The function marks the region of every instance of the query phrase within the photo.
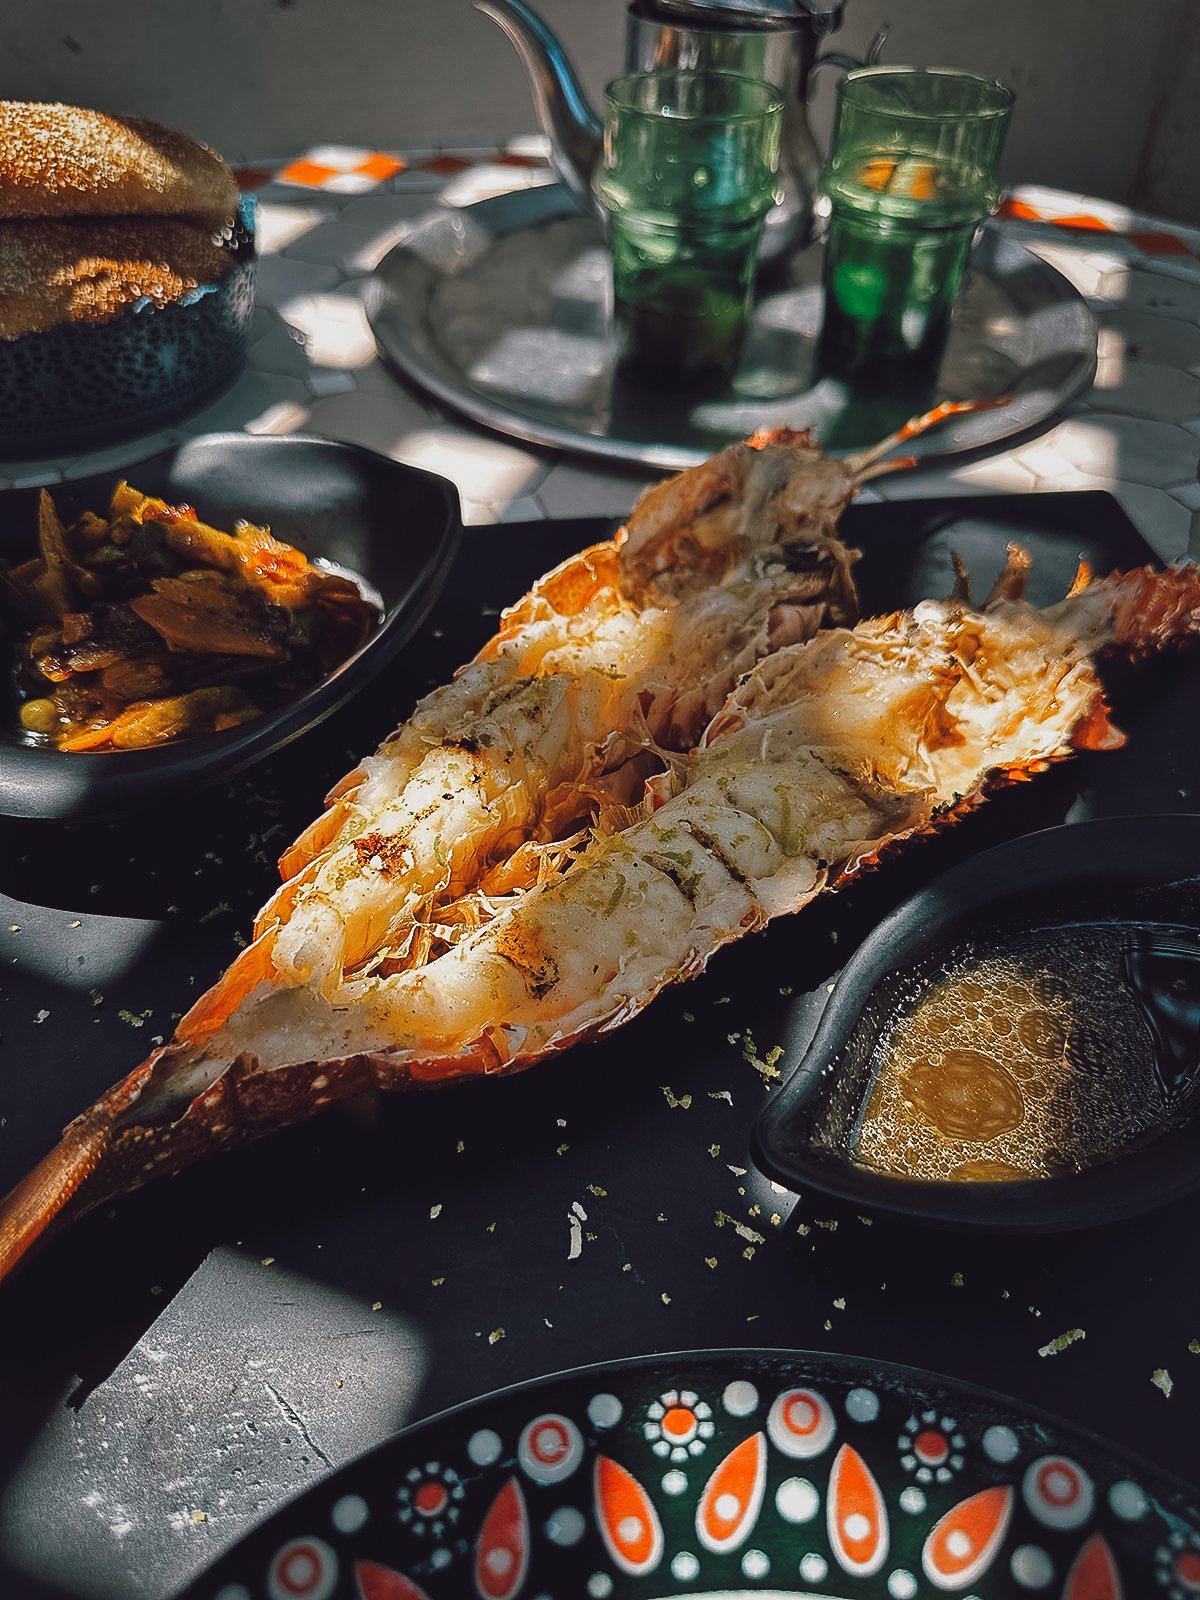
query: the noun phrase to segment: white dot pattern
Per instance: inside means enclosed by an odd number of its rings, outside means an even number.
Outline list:
[[[779,1485],[775,1499],[777,1511],[783,1520],[795,1524],[807,1523],[816,1516],[820,1506],[820,1496],[818,1490],[809,1480],[801,1478],[789,1478]]]
[[[547,1522],[545,1528],[546,1536],[552,1543],[562,1547],[573,1546],[581,1540],[586,1530],[586,1520],[581,1512],[574,1507],[564,1506],[553,1512]]]
[[[1095,1498],[1093,1482],[1078,1464],[1063,1457],[1050,1456],[1037,1459],[1026,1470],[1022,1483],[1022,1491],[1029,1510],[1045,1526],[1056,1529],[1069,1529],[1081,1526],[1091,1514]]]
[[[334,1505],[331,1511],[331,1522],[338,1531],[349,1534],[357,1531],[365,1525],[369,1516],[369,1508],[366,1501],[359,1495],[348,1495],[340,1498]]]
[[[1039,1546],[1024,1544],[1013,1551],[1010,1563],[1010,1570],[1015,1581],[1023,1587],[1031,1589],[1046,1588],[1052,1581],[1054,1574],[1053,1562],[1047,1552]]]
[[[478,1466],[489,1466],[499,1459],[502,1449],[502,1443],[498,1434],[489,1429],[482,1429],[472,1435],[467,1446],[467,1454],[472,1463]]]
[[[741,1563],[741,1569],[744,1576],[750,1580],[760,1579],[766,1576],[770,1570],[770,1560],[765,1552],[754,1547],[744,1553]]]
[[[747,1380],[736,1380],[727,1385],[722,1396],[722,1402],[725,1409],[732,1417],[745,1417],[756,1409],[759,1403],[759,1395],[756,1386]]]
[[[775,1399],[767,1420],[767,1431],[772,1443],[785,1454],[795,1458],[810,1458],[824,1451],[834,1436],[836,1428],[833,1414],[826,1400],[815,1391],[802,1389],[786,1390]]]
[[[620,1420],[623,1414],[623,1408],[619,1399],[611,1393],[600,1393],[591,1398],[587,1408],[589,1419],[596,1428],[603,1429],[613,1428]]]
[[[338,1575],[338,1559],[332,1547],[318,1538],[305,1538],[290,1542],[277,1553],[268,1572],[267,1591],[270,1600],[328,1600],[336,1584]]]
[[[1131,1480],[1121,1480],[1110,1487],[1108,1498],[1110,1507],[1114,1514],[1125,1521],[1137,1521],[1144,1517],[1149,1509],[1149,1500],[1141,1487]]]
[[[867,1538],[871,1531],[871,1524],[868,1518],[861,1513],[855,1512],[845,1518],[842,1525],[844,1534],[847,1540],[857,1542]]]
[[[518,1459],[523,1470],[538,1484],[558,1483],[572,1474],[580,1463],[583,1453],[583,1440],[578,1428],[569,1418],[556,1414],[548,1414],[533,1420],[523,1431],[518,1444]]]
[[[859,1387],[850,1391],[846,1398],[845,1407],[848,1416],[855,1421],[865,1423],[873,1422],[879,1416],[880,1403],[876,1392],[864,1387]]]
[[[1019,1469],[1023,1496],[1030,1510],[1046,1527],[1071,1529],[1086,1521],[1095,1507],[1095,1485],[1073,1460],[1045,1456]],[[337,1573],[338,1561],[330,1550],[332,1572],[319,1553],[329,1549],[319,1539],[307,1538],[286,1558],[288,1592],[318,1597]],[[1013,1583],[1034,1594],[1049,1590],[1056,1579],[1056,1562],[1047,1550],[1031,1542],[1011,1550],[1008,1562]],[[775,1508],[782,1521],[800,1525],[817,1517],[821,1507],[821,1493],[809,1479],[788,1477],[775,1491]],[[1142,1520],[1153,1505],[1140,1484],[1126,1478],[1103,1490],[1110,1514],[1128,1523]],[[561,1547],[576,1546],[586,1535],[589,1519],[574,1506],[561,1506],[548,1516],[543,1529],[548,1542]],[[371,1521],[371,1506],[361,1495],[343,1495],[328,1507],[329,1524],[341,1534],[355,1534]],[[988,1426],[979,1441],[984,1455],[996,1464],[1007,1465],[1022,1455],[1020,1437],[1008,1425]],[[747,1380],[730,1382],[721,1394],[721,1406],[731,1417],[747,1417],[763,1403],[758,1388]],[[477,1467],[491,1466],[504,1455],[503,1440],[491,1429],[479,1429],[467,1441],[466,1454]],[[881,1408],[877,1393],[862,1386],[849,1392],[842,1403],[847,1417],[861,1424],[877,1420]],[[613,1394],[595,1394],[586,1406],[590,1422],[599,1430],[615,1427],[625,1414],[622,1402]],[[887,1574],[886,1591],[891,1600],[915,1600],[920,1586],[914,1574],[900,1567]],[[769,1576],[773,1565],[767,1551],[751,1548],[741,1556],[741,1572],[748,1581],[759,1581]],[[676,1580],[689,1583],[701,1575],[701,1561],[692,1551],[678,1550],[669,1567]],[[799,1561],[799,1574],[807,1584],[823,1583],[828,1575],[828,1561],[814,1550]],[[928,1501],[922,1489],[910,1483],[898,1495],[899,1507],[912,1516],[926,1511]],[[593,1572],[585,1584],[588,1600],[609,1600],[614,1580],[605,1572]],[[712,1508],[721,1521],[733,1522],[742,1510],[739,1496],[724,1492]],[[490,1570],[499,1577],[511,1571],[514,1553],[504,1547],[491,1549],[486,1558]],[[663,1473],[662,1492],[678,1497],[689,1490],[688,1474],[675,1470]],[[851,1514],[842,1521],[846,1539],[860,1541],[871,1531],[868,1518]],[[644,1535],[641,1518],[627,1515],[616,1530],[621,1541],[632,1545]],[[960,1561],[972,1554],[972,1541],[959,1529],[948,1535],[947,1551]],[[212,1600],[253,1600],[251,1591],[235,1582],[217,1591]],[[272,1594],[283,1589],[280,1550],[268,1585]],[[452,1559],[449,1550],[426,1551],[432,1567],[443,1567]]]
[[[982,1439],[982,1446],[985,1454],[993,1461],[999,1464],[1005,1464],[1014,1460],[1019,1451],[1019,1442],[1016,1434],[1010,1427],[1003,1425],[993,1425],[986,1430]]]

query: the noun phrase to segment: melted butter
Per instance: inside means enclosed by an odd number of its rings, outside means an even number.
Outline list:
[[[965,1181],[1007,1181],[1056,1175],[1100,1164],[1174,1124],[1200,1081],[1200,933],[1173,925],[1096,923],[1035,930],[1002,940],[985,956],[968,955],[943,967],[940,976],[883,1027],[874,1053],[871,1088],[850,1144],[855,1160],[874,1169],[911,1178]]]

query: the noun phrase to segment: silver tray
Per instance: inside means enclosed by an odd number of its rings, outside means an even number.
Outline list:
[[[761,281],[743,361],[727,395],[698,400],[640,390],[614,381],[615,347],[609,324],[610,274],[599,222],[579,211],[565,189],[555,184],[433,213],[382,261],[365,291],[368,316],[383,360],[450,406],[497,430],[535,442],[673,470],[696,464],[726,442],[764,425],[811,426],[831,453],[868,445],[905,420],[912,405],[855,400],[833,379],[810,379],[821,308],[819,248],[800,253],[778,279]],[[977,449],[1041,427],[1092,379],[1096,356],[1096,325],[1087,305],[1062,275],[993,225],[986,225],[973,251],[937,387],[938,400],[1012,399],[1001,408],[955,418],[912,444],[912,453],[931,457]]]

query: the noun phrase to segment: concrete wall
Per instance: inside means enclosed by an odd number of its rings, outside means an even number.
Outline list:
[[[453,142],[487,144],[533,126],[525,77],[501,32],[463,0],[188,0],[17,0],[0,14],[0,97],[73,101],[157,118],[210,141],[235,162],[274,157],[316,142],[363,142],[382,148]],[[834,41],[837,48],[861,52],[882,22],[892,23],[885,60],[965,65],[1005,78],[1019,93],[1005,163],[1005,180],[1046,183],[1132,203],[1148,200],[1163,214],[1200,223],[1200,93],[1200,0],[863,0],[847,0],[845,25]],[[542,13],[559,33],[594,93],[622,63],[623,0],[540,0]],[[819,74],[812,117],[820,132],[829,124],[833,73]]]

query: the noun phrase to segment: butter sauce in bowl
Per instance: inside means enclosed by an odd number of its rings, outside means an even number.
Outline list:
[[[1195,1125],[1200,1108],[1200,815],[1112,817],[1058,827],[1008,841],[954,868],[880,922],[844,967],[806,1052],[754,1126],[751,1153],[768,1176],[794,1189],[810,1185],[867,1205],[959,1226],[1018,1231],[1079,1228],[1148,1209],[1200,1185],[1200,1154]]]

